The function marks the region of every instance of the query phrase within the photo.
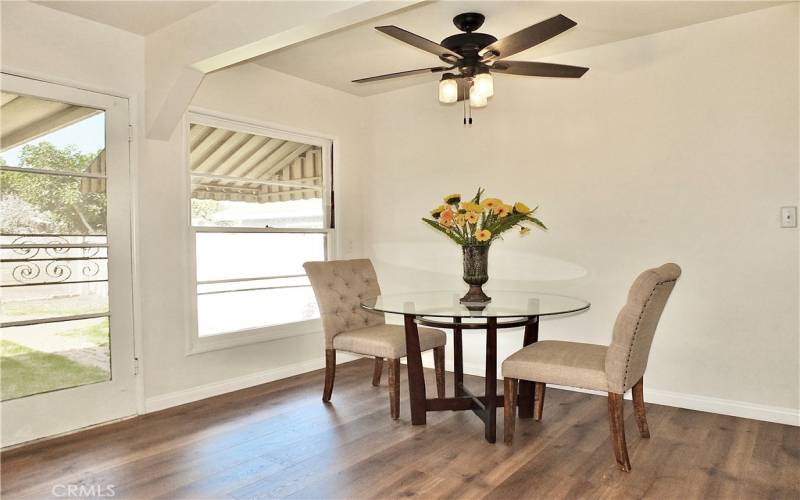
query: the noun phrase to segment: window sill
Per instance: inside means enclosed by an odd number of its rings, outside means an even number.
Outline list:
[[[202,337],[195,333],[191,339],[187,351],[187,355],[193,355],[213,351],[226,349],[302,336],[322,333],[321,319],[314,319],[294,323],[236,331]]]

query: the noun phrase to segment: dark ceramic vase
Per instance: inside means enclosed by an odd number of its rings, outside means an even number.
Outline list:
[[[482,285],[488,281],[488,257],[489,245],[468,245],[462,247],[463,251],[463,279],[470,287],[466,295],[460,299],[460,303],[483,304],[490,302],[491,298],[486,295],[482,289]]]

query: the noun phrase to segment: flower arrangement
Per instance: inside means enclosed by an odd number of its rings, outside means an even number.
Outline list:
[[[517,227],[521,236],[527,235],[531,229],[524,224],[531,223],[543,229],[548,229],[534,214],[538,208],[531,209],[525,204],[519,201],[510,206],[497,198],[482,198],[484,190],[479,188],[477,194],[469,201],[461,201],[461,194],[452,194],[444,197],[444,204],[434,208],[431,212],[432,218],[422,218],[424,222],[447,236],[456,243],[462,246],[479,245],[490,245],[492,241],[501,237],[503,233]]]
[[[518,226],[521,237],[527,234],[531,231],[526,224],[531,223],[543,229],[548,229],[534,214],[538,207],[531,209],[521,201],[510,205],[497,198],[482,198],[484,190],[479,188],[476,195],[469,201],[461,201],[461,194],[452,194],[444,197],[444,204],[430,211],[432,218],[422,218],[424,222],[447,236],[462,247],[463,255],[463,279],[470,287],[468,293],[459,300],[470,310],[481,310],[492,299],[483,292],[482,287],[488,280],[488,251],[492,241],[502,237],[502,234]]]

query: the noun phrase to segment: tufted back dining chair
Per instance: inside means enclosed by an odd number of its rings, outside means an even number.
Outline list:
[[[631,388],[637,424],[642,437],[649,438],[643,395],[643,378],[656,329],[668,299],[681,273],[680,267],[671,262],[657,268],[649,269],[639,275],[629,290],[626,302],[618,314],[613,329],[612,340],[609,346],[561,341],[543,341],[532,344],[513,354],[502,363],[505,388],[505,442],[512,444],[514,428],[514,411],[518,380],[535,381],[535,399],[534,418],[541,420],[546,384],[564,385],[607,392],[610,426],[615,457],[619,467],[628,472],[631,468],[625,439],[623,415],[623,394]]]
[[[337,350],[375,357],[372,384],[377,387],[380,383],[384,357],[389,361],[389,375],[390,413],[393,419],[399,418],[399,399],[400,359],[406,355],[404,326],[387,325],[383,314],[370,311],[360,307],[364,300],[380,296],[380,289],[374,267],[369,259],[355,259],[323,262],[306,262],[303,266],[309,278],[318,304],[325,338],[326,368],[322,401],[330,401],[334,384]],[[429,328],[419,328],[420,347],[423,351],[433,349],[438,393],[444,398],[444,347],[447,339],[443,331]]]
[[[336,335],[346,331],[386,324],[384,315],[372,312],[361,307],[361,300],[380,296],[380,287],[373,267],[368,259],[359,259],[325,262],[307,262],[304,267],[309,276],[317,300],[324,332],[326,349],[333,349],[333,341]]]

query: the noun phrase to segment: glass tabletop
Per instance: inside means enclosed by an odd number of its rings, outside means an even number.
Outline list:
[[[586,310],[591,306],[588,301],[575,297],[544,293],[519,291],[486,291],[492,299],[484,308],[471,304],[467,305],[459,303],[459,298],[464,294],[451,291],[431,291],[380,295],[375,298],[362,300],[362,307],[379,312],[434,317],[499,318],[544,316],[571,313]]]

